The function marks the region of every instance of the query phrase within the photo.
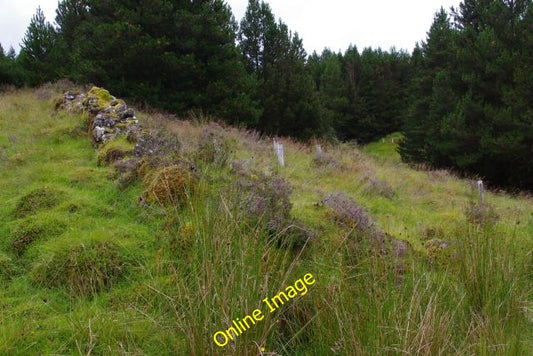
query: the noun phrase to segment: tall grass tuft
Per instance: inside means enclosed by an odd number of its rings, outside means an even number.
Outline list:
[[[181,211],[171,227],[172,233],[181,235],[177,253],[166,252],[182,259],[186,263],[176,263],[170,259],[166,268],[171,271],[176,288],[173,294],[169,296],[168,302],[174,308],[177,327],[185,336],[188,354],[194,355],[217,354],[255,354],[263,346],[273,351],[282,347],[277,335],[279,321],[290,319],[282,310],[269,314],[262,301],[264,298],[273,296],[297,279],[303,277],[300,254],[296,257],[288,250],[280,249],[268,238],[268,233],[262,225],[250,225],[235,204],[231,203],[228,199],[237,199],[238,195],[221,195],[212,191],[204,181],[198,191]],[[251,314],[256,309],[262,309],[265,317],[236,338],[223,348],[215,344],[213,337],[215,332],[228,329],[234,320]],[[299,300],[291,300],[291,304],[299,304],[304,302]],[[305,312],[312,314],[315,310]]]

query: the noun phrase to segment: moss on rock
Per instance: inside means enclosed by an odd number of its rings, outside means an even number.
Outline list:
[[[113,99],[114,99],[112,95],[105,89],[97,87],[93,87],[87,94],[87,99],[86,99],[91,106],[96,109],[103,110],[109,107]]]
[[[124,158],[130,154],[134,150],[134,145],[126,140],[125,138],[121,137],[108,141],[99,147],[97,155],[97,162],[99,166],[111,163]]]

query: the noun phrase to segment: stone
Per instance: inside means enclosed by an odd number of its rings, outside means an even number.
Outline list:
[[[70,100],[71,101],[76,99],[77,95],[78,94],[69,93],[71,92],[66,92],[65,94],[65,98],[66,100]]]
[[[434,238],[436,239],[428,240],[430,241],[426,241],[425,245],[426,249],[436,249],[441,250],[446,249],[450,247],[450,242],[440,239]]]
[[[140,126],[137,124],[131,124],[133,125],[129,125],[126,129],[126,137],[129,142],[137,142],[139,138],[141,135],[142,130]]]
[[[116,113],[119,114],[127,110],[127,106],[126,104],[122,104],[117,108],[115,108]]]
[[[98,105],[98,98],[94,97],[89,97],[87,100],[88,108],[89,112],[93,114],[95,114],[99,113],[101,109]]]
[[[123,111],[118,112],[118,115],[121,120],[125,120],[125,119],[134,117],[135,116],[135,112],[133,109],[129,108]]]
[[[109,107],[103,110],[102,113],[110,114],[114,112],[114,110],[113,106],[109,106]]]
[[[90,124],[91,135],[94,142],[98,144],[102,144],[118,137],[124,137],[131,143],[136,143],[141,135],[142,131],[138,121],[135,116],[135,111],[127,106],[124,101],[113,96],[106,90],[101,88],[93,87],[86,95],[82,94],[72,94],[67,92],[64,99],[65,105],[72,103],[73,105],[79,102],[83,112],[87,115],[87,119]]]
[[[105,116],[103,121],[105,126],[109,128],[111,128],[115,126],[117,122],[114,118],[107,116]]]
[[[105,133],[105,129],[101,127],[97,126],[98,127],[95,127],[92,134],[93,136],[94,141],[99,142],[103,142],[104,135]]]
[[[101,127],[105,126],[104,123],[104,118],[103,114],[97,114],[93,120],[92,127],[94,129],[97,127]]]
[[[118,136],[114,133],[108,133],[104,134],[102,138],[102,142],[104,143],[117,137]]]

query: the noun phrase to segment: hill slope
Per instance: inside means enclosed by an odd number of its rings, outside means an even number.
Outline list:
[[[532,354],[533,341],[533,199],[489,192],[480,206],[471,184],[444,171],[415,171],[402,164],[394,150],[396,135],[362,148],[322,143],[322,153],[317,155],[315,146],[279,139],[285,150],[285,168],[278,165],[270,139],[261,139],[257,134],[215,124],[178,121],[158,113],[137,114],[154,149],[140,158],[128,150],[123,158],[111,156],[100,146],[97,153],[88,138],[84,116],[53,109],[52,101],[64,88],[50,86],[34,91],[4,92],[0,99],[0,249],[0,354],[251,354],[452,354]],[[96,159],[98,154],[118,160],[115,164]],[[259,308],[264,318],[253,319],[253,312]]]

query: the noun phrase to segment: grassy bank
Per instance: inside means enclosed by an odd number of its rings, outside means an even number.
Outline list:
[[[127,181],[110,162],[98,161],[98,155],[87,135],[83,116],[53,109],[53,101],[63,88],[48,87],[35,91],[3,92],[0,97],[0,262],[0,354],[193,354],[279,354],[283,355],[366,354],[533,354],[533,201],[530,197],[487,192],[484,205],[479,205],[472,183],[444,171],[414,170],[401,163],[394,151],[398,135],[364,147],[320,143],[324,154],[316,156],[315,146],[279,139],[284,144],[286,167],[278,167],[271,140],[248,131],[206,123],[178,121],[157,113],[137,114],[144,128],[163,131],[161,142],[172,142],[172,152],[153,165],[140,164]],[[308,273],[317,281],[271,312],[263,300],[280,294]],[[227,330],[258,308],[264,316],[220,348],[213,339],[214,333]]]

